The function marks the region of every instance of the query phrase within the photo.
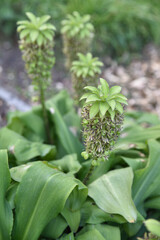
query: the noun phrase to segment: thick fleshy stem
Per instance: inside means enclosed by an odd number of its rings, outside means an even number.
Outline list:
[[[46,133],[47,139],[50,144],[53,144],[53,140],[50,134],[50,129],[47,113],[45,101],[45,97],[44,92],[43,85],[41,80],[39,80],[39,86],[40,100],[42,108],[42,112],[44,123]]]
[[[85,177],[83,181],[84,184],[87,185],[87,183],[89,180],[92,174],[95,167],[95,166],[91,164],[91,165],[88,172]]]

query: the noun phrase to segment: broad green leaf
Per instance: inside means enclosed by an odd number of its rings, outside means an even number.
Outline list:
[[[16,192],[19,184],[16,182],[12,182],[9,187],[7,191],[6,198],[10,205],[11,209],[14,209],[15,207],[15,202],[14,204]]]
[[[91,119],[95,117],[99,111],[99,103],[94,103],[91,107],[89,113]]]
[[[124,142],[129,143],[134,143],[145,142],[150,139],[155,139],[160,138],[160,125],[156,125],[158,126],[142,129],[144,128],[137,130],[139,131],[135,131],[134,127],[129,133],[128,133],[126,137],[118,139],[120,143]]]
[[[105,115],[110,106],[105,102],[100,102],[99,106],[100,112],[102,115],[103,117]]]
[[[34,136],[36,135],[38,140],[40,141],[44,141],[46,138],[45,133],[44,122],[42,118],[33,112],[33,110],[22,113],[23,112],[16,112],[9,115],[9,121],[7,127],[12,130],[18,133],[19,133],[25,137],[30,141],[28,132],[32,132]],[[21,131],[19,131],[20,125],[22,126],[21,129]]]
[[[68,154],[75,153],[77,153],[79,158],[81,159],[82,146],[78,139],[73,135],[66,125],[63,119],[61,114],[60,114],[59,110],[56,105],[52,104],[54,103],[50,104],[49,101],[47,107],[48,109],[53,108],[54,110],[53,114],[51,115],[52,121],[55,124],[55,128],[57,136],[58,136],[59,140],[64,148]]]
[[[80,223],[81,213],[80,215],[80,210],[74,211],[69,210],[67,207],[66,207],[65,206],[61,213],[63,217],[64,217],[70,228],[72,232],[76,232],[78,229]]]
[[[88,186],[89,192],[89,196],[94,199],[94,200],[98,207],[99,207],[104,211],[108,213],[115,214],[119,214],[123,216],[128,222],[135,222],[137,218],[137,212],[131,197],[131,189],[133,178],[133,173],[131,168],[123,168],[125,169],[120,169],[108,172],[107,174],[103,175],[95,181]]]
[[[145,221],[145,225],[148,230],[149,231],[153,234],[154,234],[159,237],[160,237],[160,222],[156,221],[158,220],[153,219],[149,219]]]
[[[96,224],[108,222],[115,222],[120,224],[125,223],[126,223],[126,221],[122,216],[114,214],[111,214],[107,213],[95,205],[94,206],[92,201],[86,201],[82,208],[81,209],[81,216],[82,214],[81,224],[84,225],[87,223],[88,224]]]
[[[100,77],[100,82],[102,86],[102,91],[104,96],[107,97],[107,96],[109,92],[109,86],[106,80],[101,78]]]
[[[70,172],[74,173],[78,172],[81,168],[81,166],[77,158],[77,155],[75,154],[69,154],[71,155],[67,155],[62,158],[63,159],[51,161],[50,160],[49,164],[53,164],[53,166],[57,166],[58,168],[63,170],[65,173]]]
[[[60,240],[75,240],[73,233],[71,231],[71,233],[60,238]]]
[[[9,240],[11,239],[11,233],[13,222],[13,218],[12,214],[11,207],[6,199],[6,193],[10,183],[10,179],[11,180],[9,171],[8,162],[7,151],[5,150],[0,150],[0,239]]]
[[[42,236],[49,238],[56,239],[61,236],[61,235],[64,231],[68,225],[64,218],[60,215],[57,216],[57,217],[50,221],[48,225],[47,225],[43,231]]]
[[[51,154],[52,159],[54,159],[56,154],[56,150],[55,146],[44,144],[37,142],[32,142],[27,140],[23,137],[15,132],[10,130],[7,128],[2,128],[0,131],[0,149],[8,149],[15,157],[17,161],[17,163],[24,163],[30,160],[35,157],[40,156],[43,158],[47,156],[50,152]]]
[[[16,195],[15,204],[16,209],[15,214],[15,223],[13,233],[13,239],[20,240],[37,240],[45,226],[62,211],[69,196],[75,187],[77,186],[77,191],[86,192],[87,188],[83,185],[83,190],[81,184],[78,188],[79,183],[75,179],[69,175],[64,174],[52,168],[41,162],[35,162],[26,172],[23,176],[18,188]],[[87,195],[85,192],[85,198]]]
[[[50,153],[51,153],[52,160],[53,159],[54,159],[56,154],[56,150],[55,146],[44,144],[37,142],[31,142],[25,139],[25,138],[18,134],[13,131],[12,131],[7,128],[2,128],[0,131],[0,149],[5,149],[5,148],[13,154],[17,160],[18,163],[24,163],[32,159],[33,158],[38,156],[45,157]]]
[[[111,87],[109,92],[110,94],[111,95],[120,93],[121,89],[121,87],[119,86],[114,86],[112,87]]]
[[[26,172],[34,163],[33,161],[32,163],[24,164],[22,164],[18,166],[10,168],[10,174],[12,179],[17,182],[21,182],[21,180],[23,176]]]
[[[134,171],[140,169],[144,168],[146,164],[146,159],[138,158],[132,158],[122,157],[123,160],[131,167],[132,167],[132,168]]]
[[[105,240],[111,240],[113,239],[117,240],[121,240],[121,238],[120,229],[118,227],[106,225],[107,224],[99,224],[95,226],[97,230],[101,233]]]
[[[160,192],[160,183],[159,185],[160,179],[160,173],[159,175],[160,169],[160,144],[154,140],[150,140],[148,143],[149,147],[149,157],[148,162],[145,168],[136,171],[135,174],[133,186],[133,198],[136,205],[137,206],[143,201],[150,196],[152,196],[153,192],[158,188],[159,189],[158,192]]]
[[[95,240],[105,240],[105,239],[101,233],[96,229],[92,229],[80,235],[75,239],[78,240],[90,240],[88,239],[92,240],[90,239]]]
[[[128,223],[126,223],[123,225],[123,229],[124,229],[128,236],[129,237],[135,236],[139,231],[141,228],[143,224],[143,221],[137,221],[137,222],[132,224]]]
[[[156,209],[160,210],[160,196],[155,196],[157,197],[154,197],[150,199],[146,202],[145,203],[145,207],[147,208]]]

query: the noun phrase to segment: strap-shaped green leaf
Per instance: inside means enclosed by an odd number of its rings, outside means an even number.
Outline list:
[[[108,213],[115,214],[119,214],[123,216],[128,222],[135,222],[137,218],[137,211],[134,205],[131,195],[131,189],[133,178],[133,173],[131,168],[123,168],[125,169],[114,170],[102,176],[88,186],[89,190],[89,196],[94,199],[94,200],[99,207],[103,210]]]
[[[89,230],[82,234],[77,237],[77,240],[90,240],[88,239],[97,240],[105,240],[105,239],[101,233],[96,229],[93,229]]]
[[[135,174],[134,182],[133,187],[133,198],[136,205],[137,205],[141,203],[155,192],[155,190],[159,191],[160,189],[160,184],[159,186],[160,178],[160,174],[159,176],[160,168],[160,143],[154,140],[150,140],[148,143],[149,149],[149,158],[147,164],[148,165],[144,168],[136,171]]]
[[[43,237],[51,238],[56,239],[61,236],[63,232],[66,228],[68,225],[65,219],[59,214],[56,218],[52,219],[50,222],[45,228],[42,234]]]
[[[16,209],[15,216],[15,222],[13,234],[13,239],[20,240],[37,240],[45,226],[55,217],[61,212],[69,196],[75,187],[77,186],[78,191],[80,191],[83,196],[87,197],[87,187],[83,185],[79,185],[75,179],[69,175],[64,174],[52,168],[41,162],[36,162],[29,168],[22,178],[16,194],[16,198],[15,205]]]
[[[11,238],[11,233],[13,222],[13,218],[11,208],[9,204],[6,200],[6,193],[10,183],[10,179],[11,180],[9,171],[8,162],[7,150],[0,150],[0,239],[5,240],[10,240]]]

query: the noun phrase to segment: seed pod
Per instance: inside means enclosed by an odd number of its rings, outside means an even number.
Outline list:
[[[86,151],[86,157],[88,153],[88,156],[94,160],[94,166],[96,159],[98,165],[100,161],[104,161],[108,159],[110,152],[113,148],[119,136],[121,131],[124,118],[124,106],[127,105],[127,99],[124,95],[120,94],[121,88],[122,87],[116,86],[109,88],[108,84],[105,80],[101,78],[100,80],[101,84],[98,88],[90,86],[83,88],[90,91],[84,94],[81,99],[81,100],[85,99],[85,103],[81,111],[83,130],[83,135]]]

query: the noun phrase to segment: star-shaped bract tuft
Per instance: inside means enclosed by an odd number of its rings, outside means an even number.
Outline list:
[[[90,16],[88,15],[80,16],[80,14],[79,13],[75,11],[71,16],[71,14],[67,15],[67,19],[62,21],[62,27],[61,31],[63,35],[65,33],[69,38],[73,38],[73,37],[77,36],[81,39],[83,39],[90,36],[91,33],[93,33],[94,29],[93,25],[89,22],[90,20]]]
[[[97,57],[95,57],[93,58],[91,53],[87,53],[86,55],[79,53],[78,54],[78,59],[77,61],[73,61],[71,69],[71,73],[72,72],[78,77],[84,77],[82,78],[91,77],[95,77],[96,75],[101,73],[101,71],[100,67],[104,66],[103,65],[103,63],[99,61]]]
[[[98,88],[90,86],[86,86],[84,89],[89,91],[89,92],[84,94],[81,98],[80,100],[85,99],[85,105],[89,105],[91,106],[89,114],[91,119],[95,117],[97,115],[101,117],[102,118],[108,113],[113,121],[116,113],[116,112],[120,112],[118,113],[122,114],[124,110],[123,108],[123,105],[127,105],[127,98],[119,92],[121,92],[121,87],[119,86],[114,86],[110,88],[106,80],[100,78],[100,83],[102,84],[98,86]]]
[[[17,29],[18,32],[20,32],[20,39],[26,39],[24,40],[28,43],[36,43],[40,46],[47,43],[48,40],[52,41],[54,35],[54,31],[57,29],[51,24],[46,22],[51,18],[49,17],[51,16],[47,15],[40,17],[36,17],[33,13],[27,12],[26,14],[29,20],[18,21],[17,24],[19,25]]]

